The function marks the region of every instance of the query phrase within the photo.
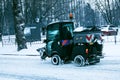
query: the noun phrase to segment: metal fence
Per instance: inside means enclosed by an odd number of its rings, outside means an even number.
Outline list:
[[[17,45],[14,34],[13,36],[2,36],[2,40],[0,41],[0,45],[4,46],[7,45]],[[40,39],[39,41],[35,41],[31,40],[32,41],[27,42],[27,46],[28,45],[40,44],[44,42],[43,41],[45,38],[45,36],[43,36],[40,42]]]
[[[7,45],[17,45],[17,44],[15,40],[15,36],[3,36],[1,42],[0,40],[0,45],[4,46]],[[116,43],[120,43],[120,36],[118,35],[117,37],[113,36],[106,36],[103,38],[104,42],[109,42]],[[35,41],[27,42],[27,45],[32,45],[39,44],[43,43],[43,41],[45,38],[45,36],[42,36],[41,41]]]

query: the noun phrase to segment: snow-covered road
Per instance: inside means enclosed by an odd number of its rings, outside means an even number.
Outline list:
[[[49,79],[52,80],[56,80],[56,78],[52,77],[50,77],[44,74],[42,76],[42,73],[40,68],[41,68],[45,69],[42,67],[41,66],[40,60],[39,56],[20,56],[6,55],[2,56],[4,55],[0,55],[0,80],[45,80]],[[44,72],[43,70],[42,71]]]
[[[40,57],[38,56],[33,56],[15,55],[3,55],[4,53],[4,51],[2,52],[0,52],[0,80],[119,80],[120,78],[120,52],[119,47],[120,49],[120,45],[118,42],[116,45],[113,43],[105,43],[103,52],[105,53],[105,58],[101,59],[101,62],[95,65],[91,65],[83,67],[76,67],[73,63],[67,64],[63,64],[58,66],[52,65],[50,60],[49,58],[44,61],[40,60]],[[31,49],[34,51],[35,51],[36,47],[32,46],[31,46],[32,48],[30,48],[21,52],[19,52],[20,54],[28,52],[30,53],[30,52],[32,53]],[[11,48],[14,50],[9,51],[11,50],[7,51],[10,53],[14,53],[15,48]],[[0,50],[2,51],[3,47],[0,47],[1,48]]]

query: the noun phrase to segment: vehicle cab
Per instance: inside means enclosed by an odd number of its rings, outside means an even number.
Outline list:
[[[68,56],[68,52],[65,51],[68,51],[66,47],[68,45],[72,42],[73,33],[74,27],[74,22],[70,21],[57,21],[59,22],[55,22],[48,24],[47,28],[46,32],[47,31],[45,43],[46,43],[45,51],[43,55],[43,58],[49,57],[53,57],[52,58],[51,60],[53,64],[59,64],[57,59],[60,58],[61,60],[65,60],[67,56]],[[71,52],[69,53],[70,55],[71,53]]]

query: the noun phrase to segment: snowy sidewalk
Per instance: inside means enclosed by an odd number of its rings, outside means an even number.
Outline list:
[[[39,56],[39,53],[35,50],[37,49],[44,46],[44,44],[42,44],[38,43],[40,44],[27,45],[28,49],[24,49],[20,51],[17,51],[17,46],[13,45],[6,45],[2,47],[1,45],[0,47],[0,55],[8,55],[21,56]]]
[[[39,56],[39,53],[35,50],[41,47],[44,47],[45,45],[43,42],[44,38],[45,40],[45,35],[44,37],[43,35],[41,41],[35,42],[30,42],[32,43],[28,42],[27,44],[27,48],[29,49],[24,49],[20,51],[17,51],[17,45],[13,44],[9,45],[3,45],[1,41],[0,44],[0,55],[8,55],[21,56]]]

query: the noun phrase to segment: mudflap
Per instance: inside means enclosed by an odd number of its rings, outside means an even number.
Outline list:
[[[91,64],[95,64],[100,62],[100,58],[94,55],[94,56],[89,57],[88,63]]]

